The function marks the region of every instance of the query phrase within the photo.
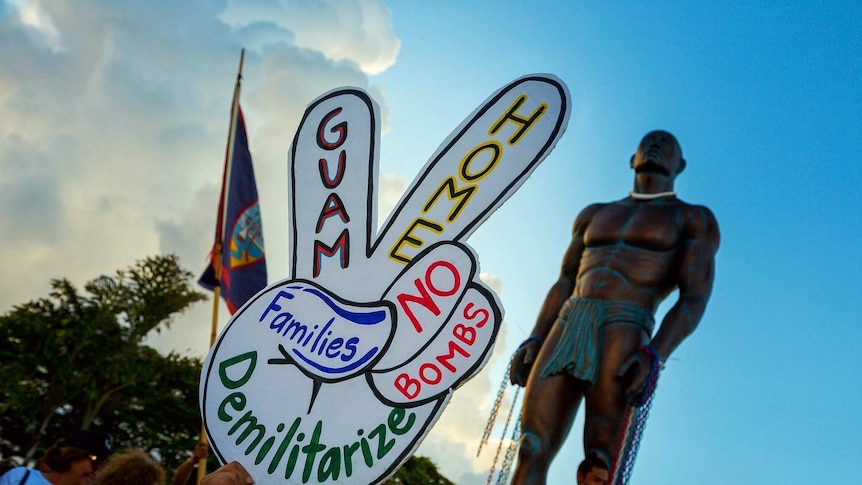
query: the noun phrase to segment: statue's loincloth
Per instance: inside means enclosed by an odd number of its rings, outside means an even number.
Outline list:
[[[609,325],[624,324],[636,326],[651,335],[654,324],[654,319],[651,313],[645,309],[634,304],[571,297],[564,304],[555,323],[563,326],[563,332],[541,376],[548,377],[565,372],[576,378],[593,383],[597,372],[599,355],[601,344],[601,329]]]

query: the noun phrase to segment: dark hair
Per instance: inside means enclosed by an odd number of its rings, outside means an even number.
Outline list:
[[[591,453],[582,461],[578,467],[577,472],[578,475],[585,476],[591,471],[595,468],[606,470],[608,470],[608,465],[594,453]]]
[[[83,460],[88,460],[92,459],[91,453],[87,450],[75,447],[58,445],[54,445],[46,450],[44,454],[39,461],[39,468],[45,471],[51,471],[59,473],[64,473],[68,471],[73,463]]]
[[[96,456],[98,460],[105,460],[110,454],[113,441],[113,437],[108,433],[95,430],[78,430],[67,439],[63,441],[63,446],[71,446],[88,450],[91,454]]]

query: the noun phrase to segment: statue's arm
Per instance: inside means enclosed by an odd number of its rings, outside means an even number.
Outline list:
[[[593,215],[600,209],[601,205],[596,204],[588,207],[581,212],[574,222],[571,241],[564,255],[560,273],[556,282],[552,285],[541,306],[533,329],[530,336],[518,350],[513,358],[510,373],[510,378],[512,383],[524,386],[533,362],[552,327],[562,306],[574,291],[581,257],[585,248],[584,234]]]
[[[718,250],[720,239],[718,224],[713,214],[708,208],[700,206],[692,206],[683,215],[684,224],[683,251],[678,275],[679,287],[679,299],[663,319],[662,323],[651,344],[656,350],[662,360],[666,360],[682,341],[694,331],[703,317],[713,286],[715,262],[715,256]]]
[[[582,255],[586,247],[585,238],[586,230],[595,213],[605,205],[601,204],[595,204],[587,207],[577,217],[573,225],[571,241],[564,255],[559,276],[555,283],[551,287],[538,313],[537,320],[531,335],[533,337],[537,337],[544,341],[557,318],[560,310],[565,302],[571,297],[575,288]]]

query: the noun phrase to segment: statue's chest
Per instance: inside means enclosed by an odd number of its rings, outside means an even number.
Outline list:
[[[676,216],[676,211],[671,207],[664,205],[654,206],[647,204],[610,206],[597,213],[589,224],[585,234],[585,242],[588,247],[593,247],[623,244],[629,246],[650,250],[660,251],[672,249],[679,244],[680,232]]]

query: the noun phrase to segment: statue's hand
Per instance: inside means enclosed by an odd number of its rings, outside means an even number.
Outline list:
[[[526,387],[526,382],[532,368],[533,363],[541,346],[540,341],[533,339],[527,339],[519,348],[513,356],[510,367],[509,374],[511,383],[522,387]]]
[[[645,391],[649,376],[651,367],[656,356],[638,349],[634,352],[630,356],[620,367],[617,373],[618,378],[631,373],[633,376],[631,382],[627,388],[626,393],[627,401],[634,406],[639,407],[643,405],[645,400]]]

